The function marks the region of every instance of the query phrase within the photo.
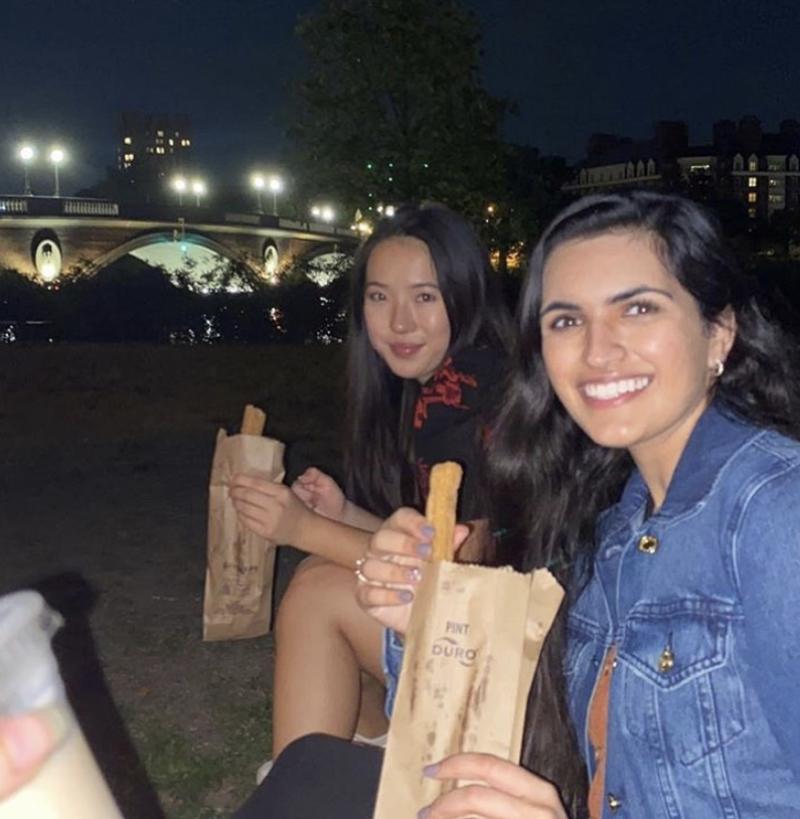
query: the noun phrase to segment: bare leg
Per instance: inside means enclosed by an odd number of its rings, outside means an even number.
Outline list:
[[[299,568],[287,589],[278,611],[275,630],[276,649],[273,712],[273,759],[294,739],[312,732],[322,732],[350,740],[355,730],[361,699],[361,670],[365,671],[376,680],[382,680],[381,653],[382,627],[359,608],[354,596],[355,577],[351,571],[318,558],[308,558]],[[375,730],[374,715],[368,728]],[[368,697],[374,704],[375,696],[372,692]]]
[[[383,681],[379,682],[369,674],[361,672],[361,698],[357,725],[355,731],[360,737],[372,739],[385,735],[389,724],[385,715],[386,688]]]

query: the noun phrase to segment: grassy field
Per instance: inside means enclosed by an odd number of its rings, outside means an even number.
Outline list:
[[[207,819],[229,815],[253,787],[255,768],[268,756],[272,639],[206,644],[200,639],[208,469],[217,428],[236,429],[245,403],[256,402],[268,411],[268,434],[286,441],[289,476],[313,462],[336,472],[341,409],[342,349],[337,347],[162,347],[127,345],[8,346],[0,347],[0,423],[0,540],[3,556],[0,594],[21,587],[37,586],[68,621],[55,642],[70,698],[127,819]],[[284,585],[298,556],[289,549],[279,552],[279,586]]]

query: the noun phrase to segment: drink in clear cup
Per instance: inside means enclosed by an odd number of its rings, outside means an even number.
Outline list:
[[[0,819],[123,819],[89,749],[82,732],[66,699],[64,688],[49,640],[61,623],[61,617],[47,607],[39,593],[23,591],[0,597],[0,717],[37,713],[51,729],[53,748],[43,765],[32,779],[0,802]]]

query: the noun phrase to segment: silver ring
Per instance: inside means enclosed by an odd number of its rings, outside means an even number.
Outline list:
[[[363,573],[362,569],[364,565],[367,560],[367,556],[362,556],[355,561],[355,568],[354,572],[357,582],[364,583],[368,583],[369,581],[367,577]]]

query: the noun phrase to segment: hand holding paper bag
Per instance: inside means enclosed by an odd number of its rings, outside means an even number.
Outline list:
[[[209,507],[207,561],[203,616],[203,640],[241,639],[266,634],[270,627],[275,552],[274,543],[242,527],[229,494],[229,486],[233,474],[241,472],[256,473],[271,481],[280,482],[283,477],[283,443],[261,436],[265,416],[248,405],[240,435],[228,436],[223,429],[219,431],[213,459],[209,489]]]
[[[509,570],[455,564],[445,559],[427,565],[415,594],[406,641],[405,655],[389,735],[374,819],[409,818],[452,788],[452,784],[421,775],[424,767],[455,754],[489,754],[515,763],[519,757],[527,696],[544,639],[562,599],[563,591],[546,570],[524,575]],[[411,553],[405,534],[394,539]],[[391,605],[389,596],[398,592],[384,589],[386,608]],[[436,489],[432,474],[432,493]]]

